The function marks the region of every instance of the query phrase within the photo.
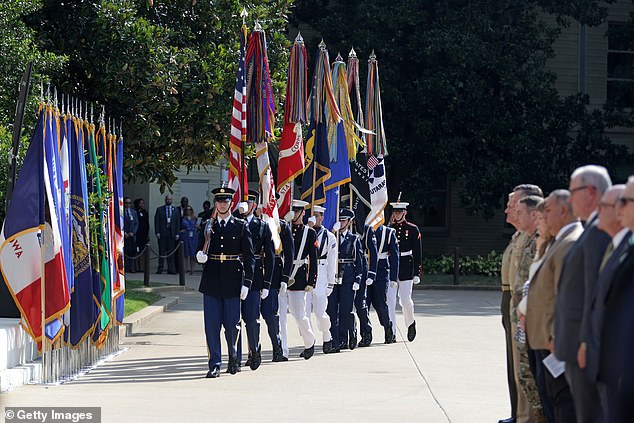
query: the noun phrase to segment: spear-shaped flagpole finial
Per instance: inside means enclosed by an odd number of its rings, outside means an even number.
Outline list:
[[[263,30],[261,25],[259,21],[257,19],[254,26],[254,31],[257,31],[262,32]]]
[[[240,15],[242,18],[242,23],[245,24],[246,24],[246,19],[248,15],[248,13],[245,6],[242,10],[240,14]]]
[[[371,61],[375,62],[376,60],[376,55],[374,50],[373,49],[369,57],[370,61]]]
[[[401,200],[401,196],[402,192],[399,192],[397,199],[397,202],[400,202]]]
[[[295,39],[295,43],[298,44],[303,44],[304,42],[303,38],[300,31],[298,31],[298,33]]]
[[[94,113],[94,104],[91,104],[90,121],[90,123],[93,123]]]
[[[335,62],[343,62],[343,59],[340,53],[338,53],[337,58],[336,56]]]
[[[322,39],[318,46],[322,51],[326,49],[326,45],[323,39],[322,37]]]
[[[355,50],[353,49],[355,48],[351,48],[350,53],[349,51],[349,56],[347,57],[352,58],[357,58],[357,55]]]

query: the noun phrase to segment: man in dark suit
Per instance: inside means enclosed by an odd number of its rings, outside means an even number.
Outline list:
[[[165,195],[165,205],[157,208],[154,217],[154,226],[159,246],[159,258],[157,274],[161,274],[164,266],[164,256],[169,255],[167,258],[168,274],[176,274],[174,254],[171,254],[173,251],[179,238],[180,224],[179,212],[172,206],[172,195]]]
[[[588,378],[586,371],[579,366],[578,359],[582,322],[588,316],[591,300],[598,277],[598,273],[605,249],[610,241],[610,236],[597,228],[597,220],[598,205],[602,196],[612,184],[607,169],[601,166],[587,165],[577,169],[572,173],[569,186],[570,198],[574,215],[586,224],[584,232],[566,256],[558,288],[555,321],[555,334],[554,338],[555,354],[559,360],[566,362],[565,376],[573,396],[577,421],[581,423],[591,423],[602,422],[600,402],[596,384]]]
[[[135,261],[133,257],[137,255],[137,251],[136,234],[139,226],[139,222],[137,213],[132,207],[132,200],[128,197],[124,197],[124,252],[126,256],[124,261],[126,272],[132,273],[136,271]]]
[[[634,330],[634,314],[632,305],[634,301],[634,235],[625,240],[627,244],[626,251],[615,259],[618,263],[605,303],[605,311],[599,358],[599,380],[604,383],[609,402],[610,422],[627,423],[634,421],[634,406],[631,401],[634,396],[634,367],[631,360],[634,355],[634,344],[632,334]],[[626,188],[618,200],[617,209],[617,217],[623,226],[634,232],[634,176],[630,176]]]
[[[250,231],[245,221],[231,216],[230,207],[234,190],[229,188],[217,188],[212,191],[215,195],[214,204],[218,215],[209,219],[199,238],[197,258],[198,262],[204,264],[199,290],[203,294],[204,320],[206,340],[209,354],[207,378],[215,378],[219,376],[221,364],[221,353],[220,330],[224,327],[229,359],[227,372],[233,374],[240,371],[237,355],[236,346],[240,316],[240,301],[246,299],[252,283],[255,261]]]
[[[619,196],[623,193],[626,185],[616,185],[607,190],[599,204],[599,217],[598,228],[609,234],[612,238],[611,242],[605,250],[600,267],[599,277],[590,304],[589,314],[583,322],[578,360],[580,368],[585,369],[589,379],[596,382],[601,404],[604,421],[609,422],[614,411],[607,390],[607,386],[599,376],[599,357],[601,344],[606,341],[602,336],[603,325],[605,313],[605,300],[610,289],[615,272],[618,267],[620,257],[627,251],[630,234],[629,228],[624,228],[617,218],[616,211]]]

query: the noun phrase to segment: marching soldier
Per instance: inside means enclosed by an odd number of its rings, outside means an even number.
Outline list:
[[[236,349],[237,328],[240,320],[240,300],[246,298],[252,283],[254,268],[254,255],[250,231],[244,221],[230,215],[230,203],[235,190],[225,187],[213,189],[215,213],[208,221],[200,236],[197,257],[198,262],[204,264],[199,290],[203,294],[203,302],[205,333],[209,356],[207,378],[217,378],[220,372],[221,358],[220,329],[224,327],[229,359],[227,372],[233,374],[240,370]]]
[[[337,261],[337,242],[333,233],[329,231],[322,225],[324,217],[325,208],[320,206],[313,206],[313,216],[314,224],[313,228],[316,232],[317,246],[317,283],[315,289],[306,294],[306,314],[310,322],[311,309],[314,313],[317,319],[319,329],[323,335],[323,343],[322,347],[324,354],[332,353],[333,347],[332,337],[330,333],[331,322],[327,313],[328,297],[332,292],[335,280]]]
[[[390,317],[393,332],[396,334],[395,313],[397,289],[400,304],[403,310],[405,322],[408,328],[407,338],[410,342],[414,340],[416,333],[414,314],[414,304],[411,297],[413,284],[420,284],[420,279],[422,259],[421,234],[417,226],[406,221],[407,207],[409,203],[400,201],[399,195],[399,201],[391,203],[393,210],[391,218],[391,226],[395,228],[400,254],[398,283],[390,282],[387,300]]]
[[[292,207],[293,211],[292,232],[294,241],[295,253],[292,271],[288,283],[288,303],[291,313],[295,319],[304,342],[305,348],[301,356],[308,361],[314,353],[315,336],[311,328],[309,320],[306,314],[306,292],[309,292],[316,287],[317,271],[316,235],[314,230],[303,224],[303,218],[307,202],[299,200],[292,200]],[[286,290],[282,285],[281,294]]]
[[[390,281],[397,285],[399,269],[399,247],[395,230],[384,225],[380,225],[375,232],[376,239],[378,246],[378,264],[376,277],[373,284],[367,287],[366,299],[368,310],[371,304],[376,311],[379,319],[380,324],[384,327],[385,335],[385,343],[388,344],[396,342],[389,315],[387,303],[387,292]]]
[[[284,294],[283,308],[281,308],[280,297],[280,290],[283,285],[285,292],[288,285],[288,280],[293,266],[294,248],[291,227],[286,221],[280,220],[281,253],[275,255],[275,260],[269,295],[262,299],[261,308],[261,313],[263,318],[266,322],[270,339],[273,347],[273,362],[288,361],[288,349],[286,341],[286,333],[287,295]],[[284,336],[282,338],[280,328],[282,317],[283,319],[283,332]]]
[[[271,282],[275,257],[275,251],[270,228],[261,218],[255,216],[254,212],[258,205],[259,195],[257,191],[249,190],[246,208],[243,218],[246,222],[251,235],[255,257],[255,265],[253,279],[248,295],[242,302],[241,306],[242,318],[245,324],[249,349],[248,358],[245,364],[253,370],[257,369],[261,363],[260,328],[259,322],[260,310],[260,299],[265,300],[270,293]],[[237,349],[238,363],[241,364],[241,335],[239,336]]]
[[[333,352],[337,352],[342,348],[349,347],[353,349],[352,345],[344,346],[340,336],[340,326],[350,335],[350,344],[354,338],[354,319],[353,310],[354,294],[360,287],[363,268],[362,248],[358,237],[349,230],[354,214],[350,209],[342,209],[340,213],[338,269],[338,277],[332,292],[328,298],[328,305],[327,312],[331,320],[331,333],[335,347]]]

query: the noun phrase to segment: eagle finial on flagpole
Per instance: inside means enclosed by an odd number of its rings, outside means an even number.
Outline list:
[[[241,10],[240,16],[242,17],[242,22],[244,26],[246,23],[246,19],[248,15],[248,13],[245,6],[244,8],[243,6],[242,12]]]
[[[323,39],[322,37],[322,39],[318,46],[322,51],[326,49],[326,45]]]
[[[300,31],[298,31],[298,33],[295,39],[295,43],[298,44],[303,44],[304,42],[303,38]]]
[[[262,32],[263,30],[261,25],[259,21],[257,19],[255,22],[254,31]]]

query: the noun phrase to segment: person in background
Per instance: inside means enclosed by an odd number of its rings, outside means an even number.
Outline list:
[[[212,214],[212,210],[210,201],[207,200],[202,203],[203,211],[198,214],[199,221],[198,222],[200,228],[204,222],[210,218]]]
[[[184,216],[181,221],[181,239],[183,242],[185,263],[189,263],[190,274],[192,274],[195,267],[195,260],[198,237],[197,231],[198,229],[197,220],[191,206],[186,206],[184,209]]]
[[[128,197],[124,197],[124,247],[125,261],[124,259],[126,273],[132,273],[136,272],[135,259],[137,252],[136,233],[138,230],[139,225],[137,213],[132,207],[132,200]]]
[[[139,198],[134,201],[134,206],[138,219],[138,228],[136,234],[136,243],[138,252],[142,252],[149,241],[149,214],[146,209],[144,199]],[[139,257],[136,264],[136,269],[142,271],[144,270],[144,266],[143,257]]]
[[[174,251],[176,244],[179,240],[180,230],[180,213],[172,206],[172,195],[165,195],[165,205],[157,207],[154,219],[154,227],[159,247],[159,254],[157,274],[162,274],[165,260],[167,260],[168,274],[176,274]]]

